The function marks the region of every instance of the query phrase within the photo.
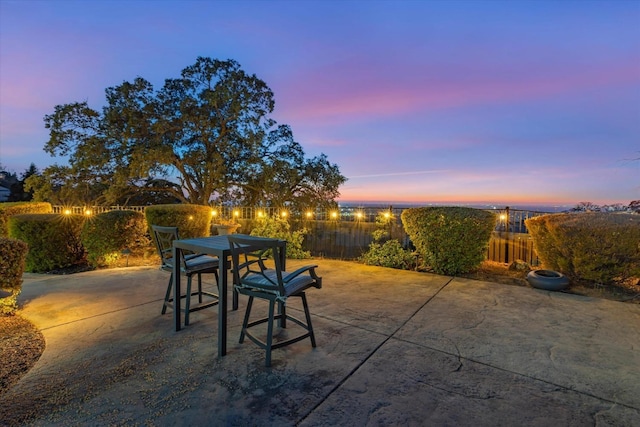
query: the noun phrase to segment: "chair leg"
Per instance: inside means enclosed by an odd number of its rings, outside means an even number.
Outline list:
[[[299,296],[301,296],[306,319],[312,345],[312,347],[316,348],[316,343],[313,328],[312,326],[310,314],[305,293],[304,292]]]
[[[249,296],[242,327],[239,343],[243,343],[249,319],[253,301],[254,296]]]
[[[202,282],[201,275],[202,274],[198,273],[198,297],[199,303],[201,303],[203,302],[202,295]]]
[[[192,278],[191,276],[188,276],[187,283],[185,303],[185,326],[189,326],[190,304],[191,296]],[[177,309],[180,309],[180,303],[178,300]]]
[[[280,321],[279,323],[281,328],[286,328],[286,305],[283,301],[278,301],[278,313],[280,317]]]
[[[167,307],[166,303],[170,301],[171,299],[171,294],[173,282],[173,273],[171,273],[168,285],[163,304],[163,306],[161,314],[165,314],[166,312]]]
[[[271,364],[271,355],[273,339],[273,329],[275,306],[275,300],[269,300],[269,311],[267,336],[266,345],[266,359],[265,366],[270,368]]]

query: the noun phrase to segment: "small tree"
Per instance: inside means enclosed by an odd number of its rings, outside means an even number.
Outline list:
[[[601,207],[598,205],[591,202],[581,202],[571,209],[571,211],[576,212],[597,212],[601,211]]]
[[[25,182],[30,176],[37,175],[39,172],[37,168],[33,162],[30,166],[22,175],[20,180],[14,180],[14,182],[10,184],[10,188],[11,192],[9,199],[10,202],[14,202],[29,201],[33,199],[33,192],[25,188]]]

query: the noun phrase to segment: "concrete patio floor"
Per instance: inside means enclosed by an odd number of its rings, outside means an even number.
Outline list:
[[[46,349],[34,367],[1,398],[0,425],[69,426],[91,425],[280,426],[386,425],[481,426],[640,426],[640,305],[443,276],[360,265],[351,261],[317,260],[324,287],[307,293],[318,344],[314,350],[308,340],[274,351],[272,368],[264,367],[264,353],[252,343],[237,344],[246,298],[240,298],[240,310],[229,312],[228,355],[217,357],[217,307],[192,314],[191,325],[174,333],[171,314],[159,315],[168,274],[155,268],[138,267],[88,272],[65,276],[25,274],[20,314],[34,323],[46,337]],[[293,298],[289,309],[297,312],[300,302]],[[288,261],[290,268],[310,261]]]

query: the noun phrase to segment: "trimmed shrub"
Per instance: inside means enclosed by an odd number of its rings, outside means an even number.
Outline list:
[[[22,241],[4,237],[0,237],[0,288],[13,293],[10,297],[0,298],[0,315],[13,314],[17,308],[17,298],[21,291],[22,285],[22,277],[25,267],[25,262],[28,250],[28,245]]]
[[[30,248],[26,258],[25,271],[40,273],[73,266],[85,263],[85,251],[80,239],[81,230],[86,217],[82,215],[40,214],[25,214],[21,215],[15,215],[9,218],[9,236],[26,242]]]
[[[632,214],[618,213],[589,212],[585,213],[559,214],[546,215],[528,219],[525,223],[533,239],[535,249],[544,266],[561,272],[572,279],[582,279],[605,284],[610,284],[632,277],[640,277],[640,216]]]
[[[14,215],[33,213],[52,213],[52,207],[50,203],[42,202],[10,202],[8,203],[0,203],[0,237],[8,237],[8,218]]]
[[[101,213],[86,220],[81,233],[81,241],[86,251],[89,264],[95,267],[108,266],[113,266],[122,255],[122,250],[127,249],[134,255],[142,256],[151,248],[151,242],[147,230],[147,224],[143,213],[134,211],[124,210]]]
[[[178,227],[180,238],[206,237],[210,235],[211,215],[211,208],[207,206],[188,204],[165,204],[161,205],[150,206],[145,209],[145,216],[149,229],[149,234],[152,235],[151,229],[151,225]]]
[[[486,257],[486,253],[491,234],[495,226],[495,214],[483,210],[461,207],[423,207],[403,210],[401,217],[404,228],[418,251],[423,257],[426,263],[438,274],[455,275],[468,272],[478,267]]]
[[[308,232],[304,229],[292,232],[289,222],[285,219],[277,217],[272,218],[265,218],[257,220],[254,224],[250,234],[253,236],[258,236],[271,238],[275,238],[287,241],[286,253],[287,258],[296,259],[306,259],[311,257],[310,251],[304,251],[302,247],[305,234]]]
[[[568,271],[572,268],[566,264],[561,267],[565,259],[560,249],[560,245],[557,240],[557,236],[549,231],[548,223],[556,221],[549,217],[556,215],[544,215],[531,218],[525,220],[525,225],[533,241],[535,251],[539,259],[542,266],[548,269],[564,272]]]

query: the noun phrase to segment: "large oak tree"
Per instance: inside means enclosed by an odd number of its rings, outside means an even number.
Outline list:
[[[150,83],[142,78],[106,89],[107,105],[99,112],[82,102],[56,106],[53,114],[45,116],[45,125],[51,133],[44,150],[55,156],[69,156],[68,179],[57,187],[68,192],[77,189],[85,196],[91,193],[94,202],[105,204],[130,199],[140,192],[164,193],[178,200],[198,204],[223,203],[228,202],[247,205],[310,206],[333,204],[339,195],[338,187],[347,180],[324,154],[313,158],[307,158],[288,125],[279,125],[269,117],[274,108],[274,95],[265,82],[244,72],[237,62],[199,57],[195,64],[183,69],[180,78],[168,79],[160,90],[156,91]],[[50,173],[60,179],[61,166],[54,166],[43,171],[41,186]],[[167,185],[167,181],[174,181],[177,185]]]

